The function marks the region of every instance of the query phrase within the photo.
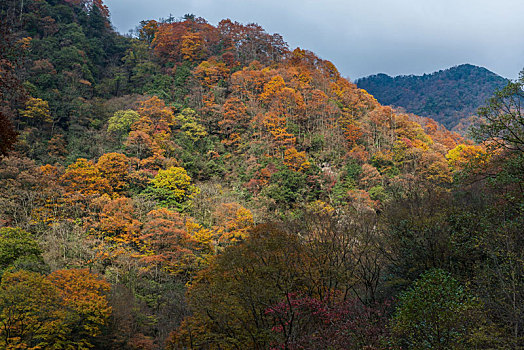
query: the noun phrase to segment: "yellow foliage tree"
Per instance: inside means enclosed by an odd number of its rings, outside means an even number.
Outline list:
[[[191,178],[187,173],[185,169],[181,167],[171,167],[165,170],[159,170],[157,175],[151,180],[151,184],[150,191],[162,204],[175,207],[180,211],[185,210],[191,203],[192,198],[199,193],[199,189],[191,183]]]
[[[25,118],[28,123],[34,126],[40,126],[46,123],[52,123],[53,121],[50,113],[49,106],[48,102],[43,100],[39,98],[31,98],[26,102],[25,109],[20,111],[20,115]]]
[[[459,171],[464,169],[469,166],[474,165],[479,165],[483,163],[487,160],[488,155],[486,151],[483,146],[477,145],[469,145],[461,144],[453,148],[445,155],[453,171]]]
[[[296,171],[304,171],[310,167],[310,163],[307,159],[305,151],[298,152],[294,146],[285,150],[284,155],[284,163],[290,168]]]

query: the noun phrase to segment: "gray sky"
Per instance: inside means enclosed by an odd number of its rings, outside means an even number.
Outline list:
[[[116,28],[123,33],[136,26],[141,20],[165,18],[171,14],[177,18],[189,12],[204,18],[214,25],[225,18],[244,23],[259,23],[268,33],[280,33],[291,48],[299,47],[313,51],[322,58],[332,61],[344,76],[352,80],[375,73],[385,73],[390,75],[427,73],[464,63],[469,63],[485,67],[507,78],[515,79],[524,67],[524,0],[311,0],[104,0],[111,12],[111,19]]]

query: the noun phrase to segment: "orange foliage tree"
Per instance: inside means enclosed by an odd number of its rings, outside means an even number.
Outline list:
[[[88,349],[93,347],[93,339],[100,335],[111,314],[111,309],[107,297],[110,290],[110,286],[108,282],[91,273],[86,269],[70,269],[66,270],[59,270],[50,274],[47,278],[58,290],[61,299],[68,312],[66,322],[71,334],[67,337],[68,341],[74,343],[77,348],[82,349]]]
[[[254,224],[253,215],[251,211],[237,203],[225,203],[218,207],[215,214],[217,218],[217,223],[214,227],[215,234],[217,238],[217,243],[221,245],[230,245],[244,241],[248,236],[249,230],[252,229]]]
[[[84,349],[89,349],[94,346],[93,342],[107,324],[111,311],[107,297],[109,290],[109,283],[90,273],[87,269],[58,270],[47,276],[25,271],[11,272],[4,273],[0,286],[0,345],[5,349],[63,349],[67,348]]]
[[[135,209],[133,199],[122,197],[111,200],[104,204],[97,223],[93,225],[99,232],[104,241],[109,244],[111,251],[116,254],[121,253],[121,249],[134,251],[138,250],[140,246],[139,235],[141,226],[141,222],[136,219]]]
[[[122,154],[118,153],[106,153],[100,157],[96,165],[102,176],[102,177],[106,179],[113,192],[119,193],[123,191],[127,187],[128,179],[129,174],[130,162],[129,158]]]
[[[227,145],[233,145],[238,147],[242,139],[242,135],[246,133],[250,122],[250,117],[248,114],[247,109],[243,102],[239,98],[232,96],[224,102],[222,115],[223,119],[218,122],[221,134],[227,138],[221,142]]]
[[[108,180],[102,176],[102,174],[92,161],[89,161],[83,158],[79,158],[76,162],[68,166],[65,172],[60,179],[66,191],[66,196],[67,196],[73,199],[78,199],[106,194],[110,194],[112,190]]]
[[[147,264],[147,270],[154,266],[159,266],[169,272],[175,274],[188,273],[194,269],[196,257],[193,251],[197,243],[187,231],[182,218],[178,212],[169,210],[165,208],[150,211],[147,215],[147,220],[144,225],[140,238],[143,243],[143,254],[141,260]]]

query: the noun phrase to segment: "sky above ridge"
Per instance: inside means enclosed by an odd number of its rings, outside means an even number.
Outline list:
[[[281,34],[291,49],[298,47],[312,51],[322,58],[332,61],[338,68],[342,75],[352,80],[381,72],[392,75],[424,74],[466,63],[482,66],[506,78],[515,79],[524,67],[524,1],[519,0],[340,0],[118,0],[104,0],[110,9],[113,25],[123,34],[136,27],[141,20],[167,18],[170,14],[176,18],[191,13],[204,18],[213,25],[226,18],[243,23],[258,23],[268,32]]]

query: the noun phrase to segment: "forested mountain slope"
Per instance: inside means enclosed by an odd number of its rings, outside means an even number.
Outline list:
[[[385,74],[379,74],[359,79],[354,83],[371,94],[382,104],[404,108],[408,112],[433,119],[450,129],[457,127],[462,122],[467,123],[466,119],[477,114],[477,109],[485,104],[495,91],[505,86],[508,80],[484,68],[468,64],[464,64],[444,70],[420,76],[411,75],[391,77]]]
[[[121,36],[112,29],[106,8],[100,0],[11,0],[1,3],[0,79],[0,274],[0,348],[176,349],[301,348],[406,348],[422,342],[441,348],[516,346],[522,339],[521,307],[522,295],[522,240],[517,239],[522,222],[521,154],[491,135],[488,123],[479,135],[492,143],[476,145],[428,118],[393,111],[344,78],[332,63],[300,48],[290,49],[281,36],[267,33],[258,24],[242,24],[226,19],[215,26],[194,15],[164,21],[142,20],[134,37]],[[428,321],[425,309],[440,317]],[[448,336],[436,336],[444,328]]]

